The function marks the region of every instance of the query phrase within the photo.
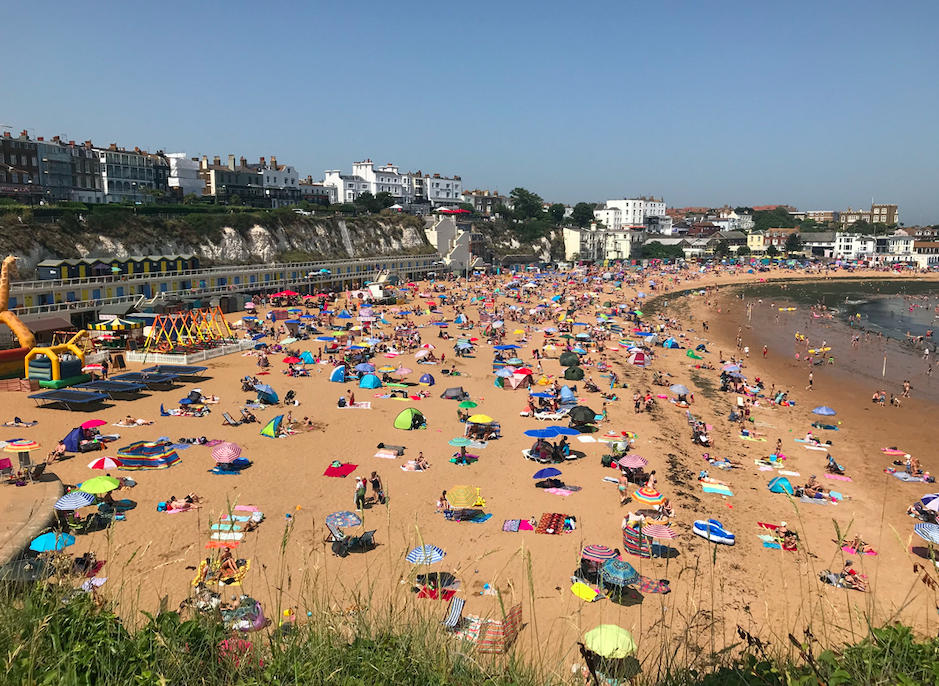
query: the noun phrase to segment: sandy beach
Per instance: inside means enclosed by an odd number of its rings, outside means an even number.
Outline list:
[[[443,618],[447,604],[412,595],[406,552],[423,542],[441,547],[448,555],[433,569],[455,574],[468,613],[499,615],[494,596],[480,595],[486,583],[502,592],[506,607],[521,601],[525,624],[518,645],[538,655],[566,655],[582,632],[604,622],[629,628],[647,654],[666,641],[722,646],[735,641],[738,626],[777,643],[811,625],[836,640],[864,633],[863,615],[875,622],[901,620],[931,634],[937,625],[935,592],[921,582],[924,542],[915,535],[906,508],[936,485],[903,482],[883,471],[894,461],[880,450],[892,445],[919,457],[926,472],[939,470],[932,455],[934,405],[914,394],[898,408],[872,405],[870,382],[844,373],[838,365],[814,367],[813,390],[806,390],[809,368],[795,358],[786,323],[776,323],[769,302],[755,304],[762,311],[747,317],[746,302],[732,296],[727,286],[760,278],[806,278],[805,273],[772,271],[764,274],[705,275],[688,282],[688,272],[660,277],[656,292],[644,281],[615,291],[612,284],[591,283],[593,304],[577,312],[577,321],[594,322],[594,309],[605,301],[630,302],[640,290],[660,298],[654,309],[678,320],[683,348],[706,344],[704,359],[718,370],[694,369],[685,349],[655,349],[655,361],[648,369],[629,365],[616,337],[603,345],[622,383],[592,441],[569,440],[584,457],[557,465],[575,492],[562,496],[535,487],[532,476],[541,466],[521,456],[534,441],[522,433],[544,425],[521,414],[528,392],[495,387],[491,349],[477,328],[467,334],[481,339],[471,358],[453,356],[453,344],[459,333],[451,305],[441,307],[451,340],[440,339],[428,315],[412,316],[423,339],[461,373],[454,381],[439,373],[443,365],[418,365],[413,352],[374,363],[410,366],[409,382],[428,371],[437,380],[426,399],[375,398],[386,390],[329,382],[330,365],[308,365],[310,377],[287,378],[280,355],[272,354],[270,374],[258,377],[281,395],[295,390],[299,406],[257,410],[259,424],[222,426],[222,411],[236,416],[252,394],[242,392],[240,378],[257,373],[256,357],[234,355],[209,361],[205,380],[112,406],[92,416],[34,407],[24,392],[4,394],[4,419],[38,420],[32,429],[7,429],[2,437],[30,437],[50,449],[75,426],[93,416],[107,421],[101,432],[121,434],[112,450],[82,454],[55,464],[51,471],[69,485],[95,475],[87,463],[134,441],[199,437],[236,442],[253,465],[236,476],[212,474],[212,447],[193,445],[179,452],[182,462],[166,470],[111,474],[135,478],[137,487],[114,494],[137,504],[109,530],[80,536],[69,553],[95,552],[105,562],[103,594],[118,598],[126,615],[157,608],[164,597],[173,608],[188,595],[200,561],[219,552],[205,547],[213,526],[234,504],[256,506],[266,517],[257,530],[246,533],[234,556],[252,561],[241,586],[221,593],[246,592],[261,601],[271,617],[288,605],[309,611],[317,595],[337,610],[356,604],[414,603],[419,610]],[[636,504],[620,505],[614,470],[600,466],[607,444],[594,440],[609,431],[636,433],[630,452],[645,457],[674,508],[677,558],[652,560],[623,556],[644,575],[669,581],[670,594],[633,593],[622,601],[585,602],[569,591],[583,545],[599,544],[623,550],[621,521]],[[326,514],[354,508],[355,476],[368,477],[375,470],[381,477],[388,503],[365,508],[363,530],[376,530],[377,549],[339,559],[324,542]],[[788,392],[795,405],[781,408],[760,397],[750,428],[765,434],[766,442],[740,440],[740,424],[726,421],[739,394],[719,392],[720,357],[743,356],[735,341],[738,332],[750,352],[741,373]],[[481,412],[501,422],[501,438],[469,452],[480,458],[466,467],[451,463],[450,439],[465,434],[455,402],[439,397],[447,387],[461,385]],[[477,486],[492,517],[483,523],[449,521],[434,510],[441,493],[457,485]],[[783,472],[800,485],[811,476],[847,498],[836,504],[795,503],[766,489],[768,481]],[[685,410],[668,401],[676,395],[651,383],[653,373],[667,373],[669,382],[687,385],[695,396],[689,412],[711,427],[712,448],[694,445]],[[540,518],[544,512],[576,515],[576,531],[561,535],[503,531],[504,520]],[[221,400],[207,417],[160,417],[160,406],[172,407],[195,386]],[[848,558],[866,579],[873,593],[837,589],[818,582],[823,570],[840,571]],[[758,522],[785,522],[800,535],[796,552],[764,547]],[[314,429],[274,440],[258,434],[268,420],[289,410],[296,421],[309,416]],[[690,533],[695,520],[716,518],[737,537],[734,547],[716,546]],[[515,328],[530,328],[518,357],[535,370],[531,351],[544,343],[543,327],[506,321],[506,344],[521,339]],[[157,512],[157,503],[192,492],[204,499],[200,510],[171,514]],[[406,406],[418,408],[428,420],[426,430],[396,431],[393,420]],[[817,452],[798,442],[818,419],[832,420],[838,431],[813,430],[832,447]],[[850,540],[857,532],[878,554],[852,555],[837,547],[835,523]],[[837,357],[875,355],[873,345],[855,351],[834,324],[828,341]],[[704,492],[698,478],[701,469],[728,484],[733,496]],[[763,469],[753,461],[768,456],[779,438],[786,458],[781,469]],[[661,394],[652,413],[634,413],[633,392]],[[828,451],[845,468],[849,481],[824,477]],[[740,468],[720,472],[702,458],[703,452],[740,462]],[[403,458],[376,457],[378,443],[407,446]],[[333,461],[357,465],[345,479],[323,475]],[[558,291],[535,288],[521,304],[530,309]],[[555,353],[540,362],[551,381],[564,372]],[[561,378],[576,386],[581,403],[601,412],[603,399]],[[432,466],[424,472],[403,471],[401,466],[422,453]],[[112,426],[126,415],[155,421],[153,425],[128,428]],[[371,409],[336,407],[349,389]],[[606,390],[610,382],[593,366],[583,370]],[[822,404],[836,409],[837,416],[820,418],[810,412]],[[707,295],[676,295],[691,288],[718,287]],[[302,340],[296,347],[316,353],[320,343]],[[463,301],[467,315],[478,321],[476,306]],[[459,293],[468,285],[452,282],[447,287]],[[496,308],[517,303],[499,296]]]

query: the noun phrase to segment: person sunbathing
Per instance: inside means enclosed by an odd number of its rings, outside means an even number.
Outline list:
[[[430,468],[430,464],[424,457],[421,451],[415,461],[415,465],[418,469],[422,471]]]
[[[239,570],[237,565],[229,548],[224,548],[219,560],[220,564],[219,569],[219,577],[223,579],[237,576]]]
[[[840,575],[843,583],[846,587],[863,592],[867,592],[867,584],[853,568],[853,561],[847,560]]]
[[[48,464],[52,464],[57,460],[63,458],[67,450],[66,446],[63,440],[60,440],[57,445],[56,448],[47,455],[46,462]]]
[[[117,424],[120,426],[124,426],[128,427],[137,426],[151,425],[155,422],[139,418],[132,418],[131,415],[127,415],[124,419],[120,420]]]
[[[857,554],[865,554],[863,553],[873,552],[873,548],[862,540],[860,534],[856,534],[852,542],[847,545],[854,549]]]

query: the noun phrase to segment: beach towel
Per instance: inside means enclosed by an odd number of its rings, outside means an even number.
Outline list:
[[[238,541],[242,540],[244,534],[237,532],[215,532],[210,536],[211,540],[222,541]]]
[[[420,599],[441,599],[448,602],[457,592],[454,590],[445,590],[441,591],[436,589],[430,589],[426,587],[423,587],[416,597]]]
[[[479,460],[478,456],[472,456],[467,453],[465,460],[466,465],[475,463]],[[451,463],[457,464],[458,462],[462,463],[461,459],[457,457],[453,457],[448,461]]]
[[[185,450],[190,449],[191,445],[187,443],[175,443],[170,446],[177,451],[181,450]]]
[[[241,531],[242,527],[236,524],[228,523],[219,523],[213,524],[210,528],[214,531]]]
[[[775,536],[767,534],[758,534],[757,536],[760,540],[764,542],[775,541]]]
[[[349,463],[345,463],[338,467],[330,466],[324,471],[324,475],[330,477],[343,478],[354,472],[358,465],[356,465]]]
[[[727,496],[733,496],[733,492],[725,486],[719,485],[706,484],[702,484],[703,492],[710,493],[715,493]]]
[[[632,585],[640,592],[643,593],[657,593],[666,594],[672,591],[666,582],[659,580],[655,580],[639,574],[639,580]]]
[[[371,410],[371,402],[357,402],[352,405],[347,405],[337,409],[364,409]]]
[[[224,548],[235,549],[239,545],[239,541],[211,541],[204,545],[205,549],[219,549]]]
[[[480,513],[468,521],[479,524],[483,523],[487,521],[494,516],[490,513]]]
[[[923,477],[915,476],[909,474],[905,472],[896,471],[898,472],[893,472],[893,476],[902,481],[909,483],[918,482],[922,482],[924,481]]]
[[[904,456],[907,454],[905,451],[894,448],[881,448],[882,452],[889,456]]]
[[[579,442],[584,443],[594,443],[598,441],[591,436],[582,435],[578,435],[576,438]]]
[[[232,515],[224,515],[220,517],[220,521],[248,522],[252,519],[250,516]]]
[[[831,474],[825,473],[824,477],[829,479],[841,481],[851,482],[852,480],[850,477],[842,475],[835,474]]]
[[[547,489],[543,489],[545,493],[548,493],[560,496],[568,496],[572,495],[574,491],[561,488],[549,488]]]
[[[828,505],[829,503],[827,500],[818,498],[812,498],[807,496],[803,496],[799,499],[804,503],[815,504]]]
[[[251,512],[255,512],[259,511],[258,506],[248,505],[236,505],[233,509],[236,511]]]
[[[503,532],[518,532],[521,520],[517,519],[511,520],[505,520],[503,526]]]
[[[396,451],[379,450],[374,456],[374,457],[386,459],[396,459],[398,455]]]
[[[755,438],[755,437],[739,435],[739,438],[743,440],[751,441],[756,442],[766,442],[766,438]]]
[[[859,555],[863,553],[858,553],[855,548],[848,546],[842,546],[842,550],[852,555]],[[869,555],[876,555],[878,554],[875,550],[870,550],[865,552],[862,554]]]
[[[467,447],[475,449],[485,449],[488,445],[488,441],[481,441],[473,440]]]
[[[831,448],[831,446],[813,445],[806,444],[802,446],[806,449],[816,451],[821,451],[828,452]]]
[[[781,549],[781,545],[777,542],[773,541],[763,541],[763,547],[773,549]]]
[[[541,518],[535,533],[554,535],[558,535],[564,532],[564,526],[566,515],[557,513],[544,513]]]
[[[757,526],[770,530],[775,531],[779,528],[778,525],[767,523],[759,522],[758,521]]]
[[[799,474],[801,473],[792,471],[780,470],[780,475],[790,476],[794,476],[797,477],[801,475]]]
[[[219,466],[217,466],[212,469],[208,472],[217,475],[240,475],[240,470],[234,469],[225,469]]]
[[[535,527],[527,520],[521,520],[517,531],[534,531]]]
[[[844,501],[846,498],[839,492],[833,491],[829,491],[829,495],[832,500],[836,500],[840,502]]]

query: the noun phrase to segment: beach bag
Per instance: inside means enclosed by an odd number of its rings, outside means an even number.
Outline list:
[[[340,409],[346,407],[347,403],[347,402],[345,397],[340,397],[338,401],[337,405]]]
[[[613,461],[613,456],[608,454],[604,454],[601,458],[601,463],[604,468],[611,468]]]

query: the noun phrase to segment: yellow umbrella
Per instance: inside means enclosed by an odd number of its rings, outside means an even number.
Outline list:
[[[476,503],[477,499],[476,489],[468,485],[457,485],[447,491],[446,498],[451,507],[459,509],[472,507]]]
[[[636,645],[630,632],[616,625],[601,625],[585,634],[584,642],[589,650],[603,657],[615,659],[625,658],[636,650]]]
[[[467,421],[470,423],[480,424],[489,423],[493,421],[492,417],[482,414],[476,414],[469,417]]]
[[[514,330],[513,334],[524,334],[525,332],[525,331],[521,329],[517,329],[515,330]]]

